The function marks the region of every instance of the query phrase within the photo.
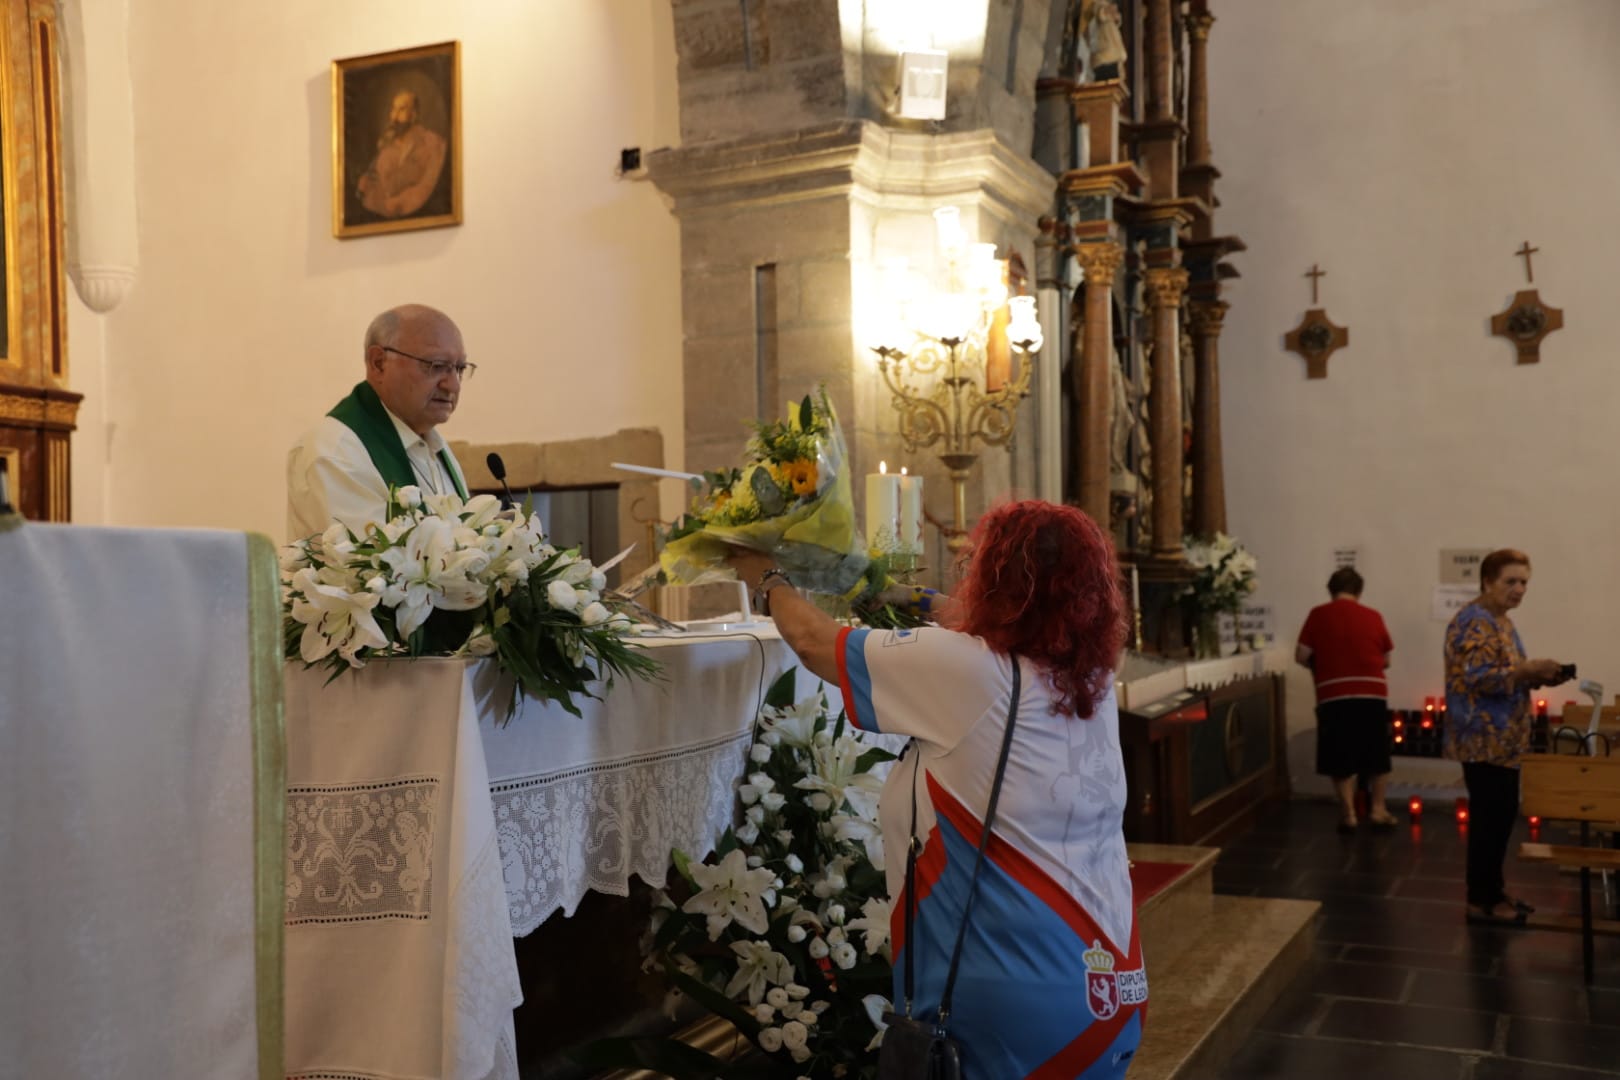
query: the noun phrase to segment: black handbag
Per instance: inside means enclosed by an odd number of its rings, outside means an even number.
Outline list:
[[[919,757],[914,769],[910,834],[907,850],[905,927],[906,933],[906,959],[904,977],[904,1014],[889,1012],[879,1060],[878,1080],[962,1080],[960,1046],[949,1036],[947,1027],[960,957],[977,884],[998,803],[1013,734],[1021,688],[1021,673],[1018,658],[1014,656],[1011,702],[969,890],[942,994],[937,1017],[930,1021],[913,1017],[914,973],[915,868],[920,845],[916,832],[916,781],[922,765]]]

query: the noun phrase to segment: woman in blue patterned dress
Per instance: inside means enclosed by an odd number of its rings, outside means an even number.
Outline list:
[[[1504,892],[1503,863],[1519,804],[1519,762],[1529,743],[1531,689],[1559,682],[1560,662],[1548,659],[1527,659],[1523,644],[1508,613],[1521,603],[1532,573],[1528,556],[1512,548],[1490,552],[1480,565],[1481,594],[1453,617],[1445,636],[1446,734],[1447,755],[1461,762],[1470,805],[1467,845],[1467,918],[1469,922],[1521,924],[1534,908]]]

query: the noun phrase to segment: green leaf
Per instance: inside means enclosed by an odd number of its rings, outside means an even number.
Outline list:
[[[811,397],[807,394],[802,400],[799,407],[799,427],[808,432],[814,425],[814,414]]]
[[[883,762],[897,760],[897,755],[880,747],[873,747],[860,755],[857,759],[855,767],[856,774],[868,772],[876,765]]]
[[[789,667],[773,681],[766,693],[764,700],[765,706],[781,709],[791,707],[795,702],[795,667]]]

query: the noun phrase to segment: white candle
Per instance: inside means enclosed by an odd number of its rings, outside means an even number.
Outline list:
[[[912,555],[921,555],[923,550],[923,532],[924,516],[922,492],[923,477],[908,475],[906,468],[902,467],[899,482],[899,522],[898,535],[900,553]]]
[[[1140,604],[1138,568],[1132,564],[1131,571],[1132,609],[1133,613],[1140,613],[1141,609]]]
[[[900,476],[886,474],[886,462],[880,462],[880,473],[866,475],[866,489],[867,541],[869,550],[887,553],[895,551],[899,538]]]

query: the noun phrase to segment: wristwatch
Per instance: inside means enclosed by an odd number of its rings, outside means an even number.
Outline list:
[[[763,573],[754,591],[756,600],[763,609],[765,614],[769,615],[769,596],[773,587],[778,584],[792,586],[787,573],[779,567],[772,567]]]

